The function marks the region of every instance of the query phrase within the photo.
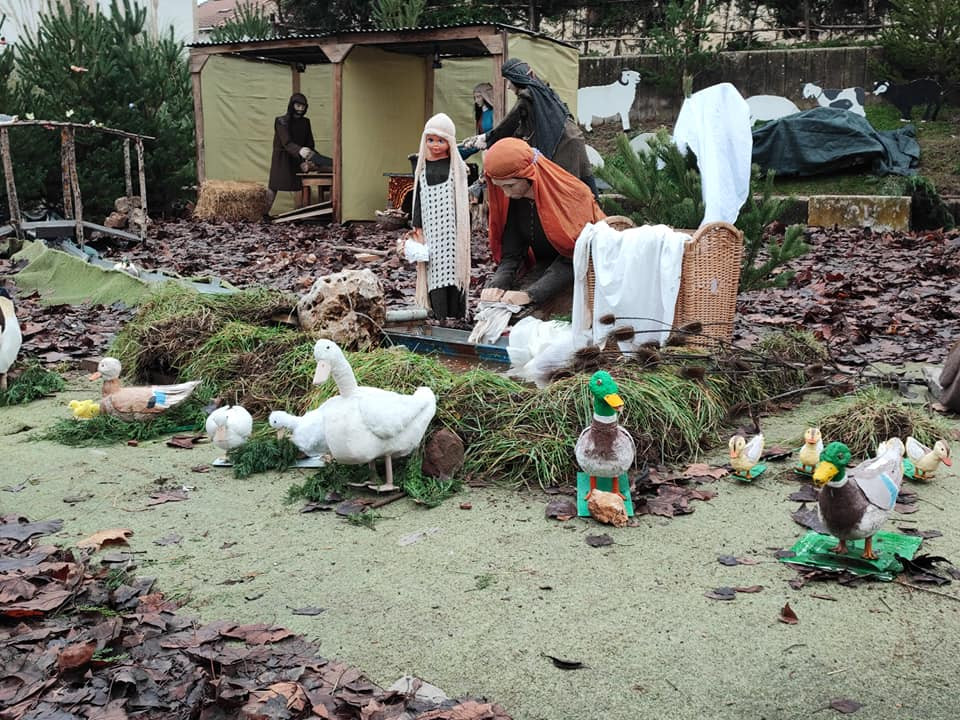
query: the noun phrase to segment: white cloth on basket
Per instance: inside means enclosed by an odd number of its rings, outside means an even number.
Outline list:
[[[749,107],[737,89],[731,83],[721,83],[696,92],[684,101],[674,127],[673,140],[682,153],[688,147],[696,156],[701,175],[702,194],[705,210],[701,226],[717,220],[734,224],[749,193],[752,152],[752,137]]]
[[[587,224],[575,244],[574,261],[574,296],[572,318],[574,333],[592,329],[593,341],[601,345],[612,330],[618,327],[630,326],[637,332],[633,340],[619,341],[620,350],[627,352],[652,339],[663,345],[673,324],[676,303],[679,292],[684,249],[690,237],[665,225],[645,226],[618,231],[602,222]],[[586,288],[588,260],[592,257],[595,281],[592,313],[587,306]],[[617,320],[611,325],[599,324],[599,317],[612,313]]]

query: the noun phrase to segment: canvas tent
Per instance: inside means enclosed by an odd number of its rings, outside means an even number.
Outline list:
[[[494,84],[497,121],[512,103],[499,70],[509,56],[526,59],[540,76],[550,83],[575,114],[579,70],[578,53],[575,47],[523,29],[494,23],[379,31],[366,31],[296,36],[231,43],[197,43],[190,48],[196,127],[197,164],[199,179],[266,182],[269,169],[274,117],[283,113],[292,92],[304,92],[310,103],[309,113],[318,152],[334,157],[334,210],[337,221],[368,220],[387,203],[384,173],[409,171],[408,154],[417,151],[424,121],[435,112],[445,112],[453,118],[460,138],[474,134],[472,87],[484,81]]]

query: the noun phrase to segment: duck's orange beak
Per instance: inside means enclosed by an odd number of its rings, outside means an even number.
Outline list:
[[[93,381],[99,380],[101,377],[101,372],[97,371],[88,376],[88,380]]]
[[[604,401],[611,407],[615,410],[621,410],[625,404],[618,394],[614,393],[604,396]]]
[[[821,461],[816,467],[812,476],[813,484],[816,488],[821,488],[832,480],[839,472],[838,468],[832,463],[828,461]]]
[[[944,464],[949,467],[952,467],[952,459],[949,457],[945,457],[941,459],[943,463]]]

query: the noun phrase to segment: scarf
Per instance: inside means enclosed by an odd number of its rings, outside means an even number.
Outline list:
[[[471,261],[471,228],[469,210],[469,199],[467,189],[467,167],[457,148],[456,132],[454,122],[445,113],[439,113],[430,118],[425,125],[421,138],[416,167],[414,173],[414,188],[419,187],[420,178],[424,170],[427,155],[426,146],[426,136],[430,134],[445,138],[449,145],[450,173],[453,183],[456,226],[456,249],[455,266],[457,281],[457,287],[465,292],[469,290]],[[417,266],[415,301],[420,307],[429,308],[429,295],[427,285],[427,264],[421,261]]]
[[[606,217],[597,204],[589,187],[521,139],[505,138],[493,144],[484,157],[484,171],[488,180],[505,180],[509,178],[523,178],[532,181],[535,208],[548,241],[563,256],[572,257],[576,240],[586,224],[597,221]],[[510,201],[499,187],[488,181],[487,188],[489,200],[489,241],[493,260],[499,264],[502,254],[502,237]]]
[[[501,75],[519,88],[524,88],[530,91],[533,108],[534,133],[538,149],[548,157],[552,159],[563,133],[566,119],[570,114],[567,108],[555,91],[534,75],[532,70],[526,62],[512,57],[504,63],[501,70]]]

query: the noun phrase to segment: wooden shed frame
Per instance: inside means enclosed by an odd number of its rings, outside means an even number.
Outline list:
[[[494,107],[495,121],[502,119],[507,102],[506,84],[501,75],[502,64],[509,58],[509,37],[518,35],[549,41],[568,54],[575,46],[526,29],[495,23],[472,24],[391,30],[369,30],[294,36],[239,42],[215,43],[195,43],[189,47],[194,107],[198,181],[207,180],[205,153],[204,114],[201,73],[210,56],[230,56],[288,65],[291,70],[291,92],[300,92],[300,72],[308,65],[332,63],[332,137],[334,176],[332,199],[334,219],[339,222],[343,220],[344,123],[350,120],[344,116],[344,66],[351,52],[357,47],[367,47],[408,56],[418,56],[422,59],[424,96],[423,121],[433,115],[434,61],[450,58],[490,57],[490,81],[494,88]]]

